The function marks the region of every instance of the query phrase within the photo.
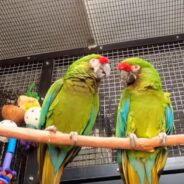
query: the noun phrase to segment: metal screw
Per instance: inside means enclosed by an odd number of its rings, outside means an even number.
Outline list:
[[[100,45],[99,50],[102,50],[103,48],[103,46],[101,46]]]
[[[49,61],[46,61],[46,65],[49,65],[50,64]]]
[[[176,39],[179,39],[179,35],[178,36],[177,34]]]
[[[29,56],[27,58],[29,61],[31,57]]]
[[[34,177],[33,176],[29,176],[29,181],[33,181],[34,179]]]

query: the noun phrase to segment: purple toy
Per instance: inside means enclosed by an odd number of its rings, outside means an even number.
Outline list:
[[[25,150],[31,150],[29,149],[33,148],[37,147],[37,144],[36,143],[24,140],[20,140],[20,144],[23,146]]]

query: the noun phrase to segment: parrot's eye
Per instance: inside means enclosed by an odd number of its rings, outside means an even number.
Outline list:
[[[136,80],[137,78],[135,74],[131,73],[130,73],[127,79],[127,84],[129,85],[133,84]]]

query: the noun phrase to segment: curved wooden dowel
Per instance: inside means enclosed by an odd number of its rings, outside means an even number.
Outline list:
[[[124,138],[106,137],[102,137],[86,136],[78,135],[75,137],[76,141],[72,139],[72,138],[71,134],[67,134],[59,132],[54,133],[44,130],[38,130],[27,128],[14,127],[10,129],[10,128],[3,126],[5,125],[0,125],[0,136],[11,137],[13,137],[19,139],[26,140],[34,142],[47,143],[61,145],[75,145],[83,147],[83,146],[88,147],[106,148],[115,149],[133,149],[130,144],[130,142],[129,138]],[[136,142],[136,150],[148,151],[152,151],[155,147],[166,146],[172,146],[177,145],[184,144],[184,134],[179,134],[177,135],[169,135],[167,138],[166,144],[162,146],[162,144],[159,137],[155,137],[150,139],[144,138],[138,138]]]

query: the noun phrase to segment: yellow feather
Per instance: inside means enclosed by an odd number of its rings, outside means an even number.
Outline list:
[[[59,184],[61,179],[61,175],[62,177],[64,167],[62,165],[56,174],[54,174],[54,170],[53,165],[51,161],[50,155],[48,149],[45,154],[45,157],[43,167],[42,176],[40,184]]]

